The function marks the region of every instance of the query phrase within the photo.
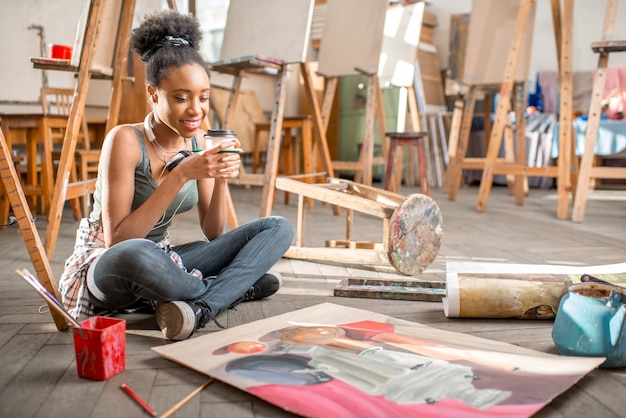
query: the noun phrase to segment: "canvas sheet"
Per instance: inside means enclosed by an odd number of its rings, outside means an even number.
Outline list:
[[[312,417],[526,417],[533,414],[600,364],[604,358],[567,357],[533,351],[509,344],[443,330],[363,310],[325,303],[311,307],[153,349],[166,358],[231,385],[296,414]]]

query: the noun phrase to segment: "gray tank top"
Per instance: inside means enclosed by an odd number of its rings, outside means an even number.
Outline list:
[[[189,180],[181,189],[166,211],[145,238],[149,239],[156,242],[162,241],[167,235],[167,229],[171,223],[174,215],[185,212],[196,206],[198,199],[198,193],[196,184],[196,180]],[[158,185],[151,172],[150,161],[142,132],[135,125],[131,125],[136,131],[140,147],[140,159],[135,169],[135,190],[131,210],[133,211],[143,204],[156,189]],[[102,208],[101,204],[102,182],[102,178],[101,167],[99,167],[96,185],[96,189],[93,196],[93,209],[89,218],[90,222],[99,225],[100,221]],[[192,149],[198,149],[198,143],[196,137],[192,137]]]

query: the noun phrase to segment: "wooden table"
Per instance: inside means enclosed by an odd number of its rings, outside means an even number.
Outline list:
[[[50,128],[59,127],[65,128],[67,124],[67,117],[61,116],[44,116],[42,112],[14,113],[8,112],[0,112],[0,125],[10,151],[13,145],[22,142],[22,137],[26,146],[26,176],[25,195],[42,195],[42,212],[46,213],[50,206],[51,198],[54,187],[52,153],[52,141],[50,137]],[[8,220],[9,206],[8,199],[3,199],[0,208],[0,224],[5,224]],[[38,180],[38,164],[37,157],[39,144],[42,144],[41,161],[41,181]],[[19,135],[20,130],[24,132],[24,136]]]

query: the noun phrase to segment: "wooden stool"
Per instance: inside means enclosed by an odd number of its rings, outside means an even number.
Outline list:
[[[312,152],[313,148],[312,139],[312,128],[313,130],[312,117],[309,115],[299,115],[283,118],[282,128],[284,135],[282,143],[282,150],[284,165],[283,174],[290,176],[298,173],[299,164],[294,159],[294,155],[297,156],[301,153],[303,157],[303,174],[313,174],[313,165]],[[253,173],[257,173],[257,168],[261,166],[260,159],[260,149],[259,145],[260,133],[264,131],[269,131],[270,127],[270,123],[256,123],[255,127],[253,157]],[[294,140],[293,142],[291,132],[292,128],[300,129],[302,133],[302,143],[299,150]],[[285,191],[285,204],[289,204],[289,193]],[[313,178],[305,177],[305,181],[312,182]],[[313,203],[309,201],[309,206]]]
[[[402,160],[396,164],[396,151],[398,146],[417,146],[420,176],[420,186],[422,194],[429,196],[429,190],[426,161],[424,142],[424,138],[428,135],[426,132],[386,132],[386,135],[389,139],[389,149],[387,159],[385,178],[384,185],[386,190],[394,191],[399,188],[394,180],[394,171],[399,174],[401,181],[402,171]],[[398,184],[402,183],[399,180]]]

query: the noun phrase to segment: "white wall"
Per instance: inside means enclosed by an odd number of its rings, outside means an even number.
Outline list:
[[[0,4],[0,35],[3,40],[3,59],[0,68],[0,102],[15,101],[37,103],[41,84],[41,71],[32,67],[29,57],[40,56],[39,38],[36,31],[26,29],[31,23],[44,26],[46,43],[72,44],[75,38],[76,27],[83,0],[2,0]],[[591,70],[596,67],[597,57],[590,51],[589,44],[600,39],[606,0],[575,0],[573,71]],[[536,26],[533,39],[531,70],[556,70],[557,65],[550,4],[550,0],[537,0]],[[450,14],[467,13],[471,10],[471,0],[432,0],[426,9],[438,16],[438,26],[435,31],[434,41],[439,51],[440,68],[447,68],[448,62]],[[100,81],[92,83],[87,103],[101,105],[107,105],[110,95],[110,83]],[[50,85],[73,87],[75,80],[73,74],[56,71],[47,71]],[[135,27],[146,12],[160,8],[163,0],[138,0],[134,22]],[[626,2],[622,1],[616,17],[616,39],[626,39]],[[609,66],[626,66],[626,54],[611,54]],[[289,108],[296,107],[290,104]]]
[[[3,41],[3,58],[0,70],[0,102],[25,102],[38,103],[40,89],[42,85],[42,70],[33,68],[30,57],[41,57],[40,40],[37,31],[26,29],[32,24],[43,26],[46,45],[50,43],[73,45],[76,35],[76,29],[84,0],[2,0],[0,4],[0,37]],[[108,106],[110,98],[111,82],[93,79],[90,86],[87,102],[91,105]],[[49,86],[74,88],[76,80],[73,73],[61,71],[46,71]],[[161,5],[161,0],[137,0],[133,26],[137,26],[146,12],[159,9]]]
[[[37,31],[26,29],[32,24],[44,26],[44,36],[46,43],[73,45],[76,33],[76,27],[82,7],[82,0],[58,0],[52,1],[30,0],[0,2],[0,36],[3,40],[3,63],[0,69],[0,101],[24,101],[36,102],[39,98],[39,92],[42,85],[41,76],[41,70],[34,69],[29,57],[40,57],[40,39],[37,35]],[[73,87],[72,74],[48,71],[49,86]]]
[[[592,42],[599,41],[601,38],[606,0],[574,0],[573,49],[573,71],[589,71],[597,66],[597,55],[592,52],[589,46]],[[537,6],[531,63],[531,70],[538,71],[557,70],[556,50],[552,20],[551,1],[547,0],[536,0]],[[454,14],[470,13],[472,0],[431,0],[426,10],[436,15],[438,19],[438,26],[435,30],[434,42],[438,48],[440,67],[443,69],[448,67],[450,16]],[[615,19],[615,39],[626,39],[626,1],[621,1]],[[609,67],[626,67],[626,53],[611,54],[609,61]]]

